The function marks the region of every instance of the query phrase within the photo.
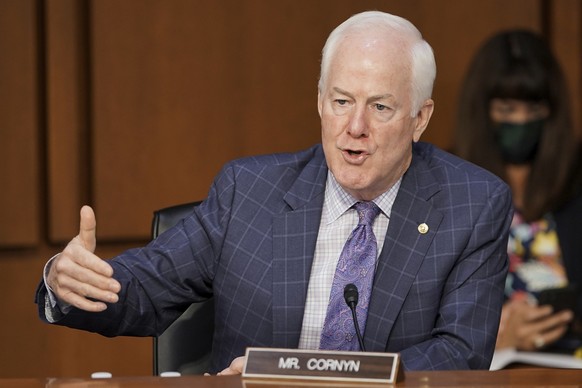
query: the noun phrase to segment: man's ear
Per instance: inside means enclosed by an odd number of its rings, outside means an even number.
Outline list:
[[[320,118],[321,118],[322,114],[322,98],[321,91],[318,87],[317,104],[317,106]]]
[[[431,99],[427,99],[424,103],[417,114],[416,119],[415,129],[413,135],[413,141],[416,142],[420,141],[421,136],[427,127],[431,117],[434,110],[434,101]]]

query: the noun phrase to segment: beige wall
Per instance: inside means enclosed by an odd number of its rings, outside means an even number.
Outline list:
[[[488,34],[506,27],[527,27],[546,33],[567,70],[576,106],[580,106],[581,85],[582,9],[579,0],[379,0],[375,1],[327,0],[300,2],[289,0],[225,0],[214,2],[198,0],[0,0],[0,150],[3,157],[0,168],[0,283],[4,302],[0,331],[0,376],[86,376],[93,371],[108,370],[119,376],[151,373],[151,339],[107,339],[96,335],[42,324],[37,318],[32,296],[45,261],[77,232],[79,206],[85,203],[95,206],[98,222],[99,254],[105,257],[147,241],[152,210],[169,205],[204,198],[211,180],[225,161],[239,156],[304,148],[319,140],[316,91],[320,50],[329,31],[351,14],[368,9],[380,9],[399,14],[417,24],[435,50],[438,72],[434,95],[437,109],[424,139],[446,148],[451,145],[451,131],[459,83],[475,48]]]

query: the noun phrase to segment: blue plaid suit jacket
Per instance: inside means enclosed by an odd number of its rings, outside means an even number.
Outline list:
[[[212,365],[215,372],[227,366],[249,346],[296,348],[299,341],[310,273],[323,204],[327,167],[321,145],[317,145],[303,152],[246,158],[228,163],[215,180],[206,199],[189,217],[145,247],[128,251],[113,259],[114,275],[122,284],[120,302],[97,314],[73,310],[57,323],[108,335],[152,335],[160,333],[192,302],[214,296],[216,308],[215,332]],[[410,370],[488,368],[494,347],[503,297],[503,287],[507,269],[507,235],[512,213],[509,188],[492,174],[425,143],[418,143],[414,145],[412,163],[405,175],[393,207],[389,226],[377,268],[364,340],[368,351],[400,352],[405,368]],[[428,224],[428,233],[419,232],[420,223]]]

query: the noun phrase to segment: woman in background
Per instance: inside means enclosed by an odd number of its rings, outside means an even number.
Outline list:
[[[574,133],[569,97],[564,75],[546,43],[536,34],[523,30],[512,30],[497,34],[484,43],[474,58],[461,89],[454,151],[460,156],[491,171],[504,179],[511,187],[515,209],[508,247],[510,268],[506,284],[506,302],[503,308],[496,349],[512,347],[521,350],[532,350],[554,346],[568,351],[582,345],[576,333],[576,322],[582,314],[582,203],[578,140]],[[568,307],[558,312],[560,307],[539,303],[543,290],[559,288],[562,293],[557,299]]]

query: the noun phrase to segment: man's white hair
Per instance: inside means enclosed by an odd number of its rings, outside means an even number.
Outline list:
[[[330,63],[341,41],[353,33],[373,33],[385,40],[392,39],[407,42],[408,52],[410,59],[412,87],[411,93],[412,103],[411,117],[415,117],[425,101],[431,98],[436,72],[436,64],[432,48],[423,38],[419,30],[410,22],[402,17],[379,11],[367,11],[352,16],[333,30],[329,36],[323,48],[319,84],[319,91],[322,92],[327,79]]]

